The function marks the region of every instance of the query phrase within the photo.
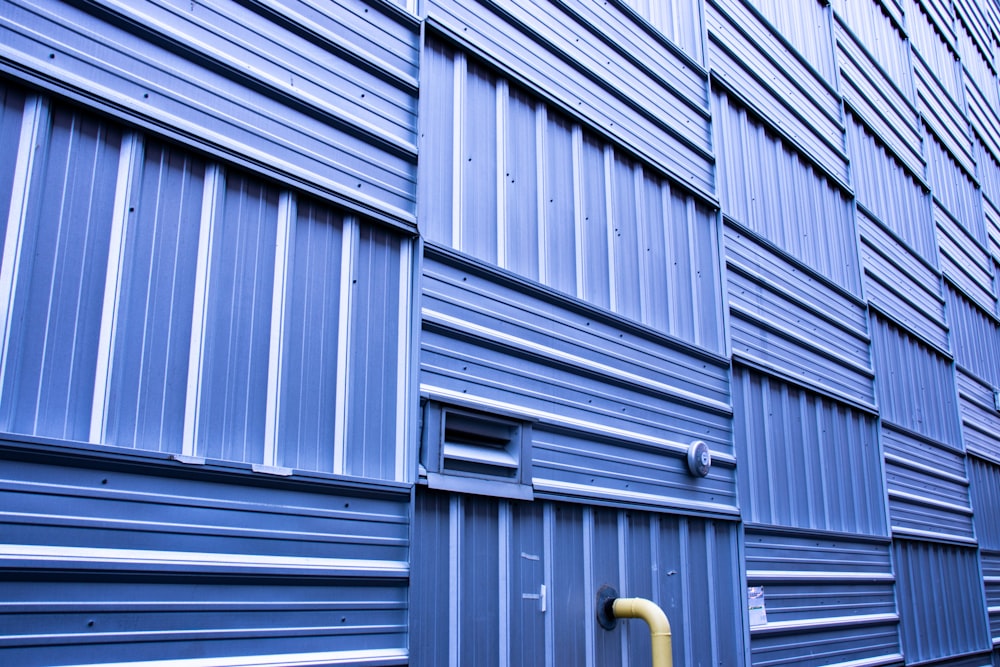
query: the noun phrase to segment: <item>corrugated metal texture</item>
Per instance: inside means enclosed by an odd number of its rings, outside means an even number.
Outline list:
[[[901,644],[908,661],[919,662],[990,649],[990,645],[976,549],[919,541],[893,540],[893,560],[897,581],[897,602],[899,610]]]
[[[817,71],[822,78],[831,83],[835,82],[835,64],[833,60],[833,52],[828,3],[817,0],[802,2],[788,3],[781,0],[750,0],[750,2],[770,26],[778,33]]]
[[[969,85],[966,90],[966,99],[974,146],[975,156],[978,167],[980,158],[977,144],[983,141],[993,155],[1000,155],[1000,116],[998,116],[997,107],[990,104],[975,86]],[[981,181],[983,177],[977,170],[977,175]]]
[[[866,58],[882,69],[881,73],[870,72],[868,67],[863,68],[864,74],[887,77],[905,100],[912,104],[914,100],[913,80],[909,57],[909,50],[901,24],[901,17],[893,1],[873,0],[862,1],[846,0],[833,0],[832,4],[835,14],[838,40],[848,36],[861,47],[851,48],[851,54],[863,50]]]
[[[81,7],[43,0],[27,0],[11,5],[0,27],[3,67],[68,92],[204,147],[358,208],[412,224],[415,215],[417,22],[389,5],[359,3],[330,9],[299,0],[244,6],[212,1],[191,6],[150,0],[142,3],[97,2]],[[94,41],[107,48],[93,49]]]
[[[961,440],[953,387],[954,378],[950,361],[879,314],[873,313],[871,319],[872,347],[880,412],[883,420],[943,443],[957,447]]]
[[[766,623],[751,627],[752,664],[756,666],[798,665],[811,666],[838,664],[884,665],[901,663],[889,546],[885,540],[866,540],[851,536],[803,532],[786,532],[747,527],[746,540],[747,585],[763,587]]]
[[[728,522],[546,502],[522,503],[487,498],[446,495],[418,489],[414,529],[422,538],[413,548],[411,659],[413,665],[650,665],[648,630],[640,621],[621,621],[613,632],[596,625],[595,597],[601,585],[613,585],[622,596],[647,597],[661,606],[671,620],[674,664],[689,666],[704,664],[743,664],[743,650],[736,525]]]
[[[983,198],[982,202],[986,227],[987,229],[989,246],[994,263],[994,275],[998,273],[996,266],[998,260],[1000,260],[1000,208],[994,204],[987,198]]]
[[[965,171],[934,135],[927,132],[925,144],[928,156],[928,182],[931,187],[935,200],[955,218],[969,234],[981,244],[985,244],[986,238],[978,192],[975,183],[969,175],[972,171]]]
[[[975,138],[977,167],[977,175],[981,188],[981,193],[995,209],[1000,200],[1000,161],[977,134]],[[987,231],[992,243],[996,244],[993,231],[990,227],[988,218],[987,223]],[[994,252],[995,255],[1000,255],[1000,253]]]
[[[156,454],[114,456],[106,453],[72,452],[50,443],[28,446],[5,442],[0,478],[3,598],[0,604],[0,658],[6,665],[36,665],[173,660],[233,666],[270,658],[271,663],[329,665],[371,658],[375,664],[406,664],[409,493],[405,488],[344,491],[322,484],[253,477],[248,470],[183,465]]]
[[[959,406],[963,427],[963,440],[966,451],[1000,462],[1000,413],[996,410],[995,388],[959,370],[956,374],[959,397]]]
[[[921,127],[917,110],[913,102],[909,85],[901,86],[894,81],[882,66],[838,16],[835,25],[838,49],[837,56],[840,72],[841,89],[849,114],[847,120],[847,144],[851,162],[852,184],[860,198],[859,169],[865,169],[857,163],[865,156],[857,150],[857,139],[852,137],[852,126],[858,126],[855,116],[864,122],[910,171],[923,177],[925,169],[922,147]],[[902,35],[891,29],[885,39],[891,39],[902,47],[906,47]],[[890,20],[869,3],[851,3],[852,7],[872,7],[885,23],[891,26]],[[866,20],[878,22],[875,17],[865,17]]]
[[[875,404],[864,304],[740,226],[728,221],[725,230],[731,333],[733,356],[754,366],[759,366],[849,402],[866,406]]]
[[[992,461],[971,455],[968,459],[968,466],[977,536],[981,550],[985,551],[1000,552],[1000,461]],[[984,575],[987,568],[985,553],[983,559]],[[1000,584],[1000,579],[993,583]]]
[[[881,465],[874,417],[790,384],[737,366],[733,377],[734,439],[736,444],[743,520],[749,523],[871,535],[887,535]]]
[[[857,120],[853,114],[848,114],[847,140],[852,162],[852,176],[858,203],[872,215],[896,237],[904,242],[910,251],[932,265],[936,260],[937,248],[929,197],[922,183],[910,173],[897,157],[887,150],[874,133]]]
[[[994,551],[988,552],[982,549],[980,557],[983,573],[985,594],[989,617],[989,629],[994,647],[1000,642],[1000,552]],[[1000,659],[1000,650],[995,649],[993,665]]]
[[[970,298],[990,313],[995,313],[997,308],[993,285],[993,261],[987,248],[976,239],[935,201],[934,211],[940,254],[940,265],[943,274],[952,281]]]
[[[837,182],[845,185],[848,180],[847,158],[844,149],[840,98],[831,84],[826,81],[744,0],[706,0],[706,21],[709,37],[709,59],[714,81],[739,97],[742,103],[769,122],[772,128],[806,155]],[[722,164],[738,159],[721,151]],[[713,112],[718,124],[719,116],[717,107]]]
[[[1000,104],[1000,92],[997,87],[996,74],[993,68],[991,56],[982,50],[964,21],[957,21],[958,48],[965,75],[965,86],[967,92],[971,84],[980,93],[991,107],[995,110]]]
[[[984,312],[949,282],[945,284],[949,324],[952,332],[952,347],[956,362],[959,367],[994,387],[1000,388],[1000,323],[993,313]]]
[[[18,148],[24,115],[25,93],[21,90],[15,87],[7,85],[5,81],[0,80],[0,150],[8,159],[0,161],[0,212],[6,212],[10,211],[12,192],[16,168],[16,160],[11,158],[18,155]]]
[[[951,0],[909,0],[905,5],[907,20],[907,27],[912,29],[910,25],[911,15],[916,9],[919,2],[919,8],[923,14],[924,21],[938,33],[939,39],[945,43],[954,50],[956,38]]]
[[[482,4],[447,1],[427,3],[428,23],[481,55],[487,53],[492,65],[502,68],[515,79],[528,80],[534,90],[545,90],[545,103],[577,117],[666,174],[709,197],[714,191],[714,171],[710,140],[706,74],[691,60],[671,52],[636,27],[627,13],[611,3],[601,6],[577,2],[536,4],[526,0],[484,0]],[[476,125],[462,130],[459,145],[455,147],[456,160],[462,160],[477,132],[496,143],[497,128],[489,122],[493,114],[476,105],[475,88],[470,84],[467,98],[461,88],[453,110],[440,110],[429,105],[421,117],[443,123],[446,132],[463,125],[454,114],[470,114]],[[439,76],[424,79],[425,100],[448,95],[448,89],[465,78],[461,70],[451,79],[445,73],[449,68],[431,66],[426,70]],[[489,98],[489,83],[481,81],[483,103],[500,106]],[[626,37],[636,45],[632,52],[614,41]],[[639,60],[641,51],[659,52],[660,58]],[[605,58],[600,51],[614,50],[615,58]]]
[[[122,134],[116,126],[59,106],[50,110],[45,101],[35,98],[25,108],[24,124],[18,148],[13,196],[17,198],[9,218],[1,269],[9,282],[0,287],[4,299],[5,331],[0,418],[4,430],[87,441],[97,364],[104,288],[116,184],[104,176],[118,172]]]
[[[859,206],[857,219],[861,237],[861,250],[865,273],[865,293],[870,304],[904,327],[911,333],[944,354],[949,353],[948,327],[945,320],[945,300],[940,294],[941,276],[934,266],[917,255],[893,233]]]
[[[964,456],[961,451],[898,429],[886,424],[882,430],[882,440],[885,459],[887,488],[891,525],[894,536],[901,536],[970,542],[974,539],[973,526]]]
[[[14,151],[15,175],[5,197],[15,198],[0,269],[5,331],[0,406],[4,431],[273,466],[398,480],[404,476],[405,361],[409,344],[409,242],[340,211],[142,135],[34,97],[24,109],[24,124]]]
[[[426,237],[694,344],[719,352],[723,347],[717,225],[715,213],[646,164],[634,160],[616,146],[443,43],[431,41],[424,62],[433,72],[428,88],[430,125],[424,130],[427,146],[427,207],[421,209]],[[439,141],[449,145],[450,149],[435,149]]]
[[[994,59],[993,38],[989,15],[989,2],[978,2],[974,0],[953,0],[953,7],[957,18],[960,22],[962,27],[968,32],[969,37],[976,47],[981,51],[984,58],[988,64],[993,65]],[[960,49],[964,58],[965,51]]]
[[[602,497],[632,504],[681,507],[719,513],[733,513],[736,506],[727,362],[586,306],[458,257],[430,250],[424,262],[423,303],[423,332],[421,338],[421,393],[437,400],[533,421],[533,471],[536,491],[589,498]],[[686,468],[686,447],[694,438],[708,442],[717,461],[707,479],[693,478]]]
[[[726,94],[716,90],[713,97],[717,150],[720,157],[719,192],[724,213],[855,295],[860,292],[860,275],[851,203],[838,186],[782,139]]]
[[[700,3],[683,0],[620,0],[621,3],[634,11],[654,28],[699,64],[704,64],[704,45],[703,41],[704,29]]]

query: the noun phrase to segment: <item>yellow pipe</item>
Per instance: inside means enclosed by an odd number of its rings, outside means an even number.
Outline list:
[[[618,598],[613,600],[612,611],[615,618],[638,618],[646,621],[650,629],[652,645],[652,667],[672,667],[672,641],[670,624],[668,618],[660,607],[650,600],[642,598]]]

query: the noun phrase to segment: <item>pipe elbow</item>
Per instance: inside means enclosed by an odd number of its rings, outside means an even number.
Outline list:
[[[642,598],[618,598],[614,600],[612,609],[615,617],[620,618],[636,618],[644,620],[650,628],[651,636],[671,638],[671,630],[669,621],[666,615],[660,607],[650,600]]]

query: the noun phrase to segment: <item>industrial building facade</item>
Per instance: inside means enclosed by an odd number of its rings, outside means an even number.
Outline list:
[[[0,0],[0,564],[0,664],[210,667],[301,665],[648,666],[650,637],[640,622],[599,626],[595,600],[602,585],[656,602],[672,621],[675,665],[1000,666],[1000,1],[972,0]]]

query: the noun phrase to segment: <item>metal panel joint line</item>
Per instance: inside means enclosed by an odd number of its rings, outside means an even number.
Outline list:
[[[650,630],[652,654],[652,667],[673,667],[672,642],[670,623],[665,613],[656,603],[644,598],[619,598],[617,590],[610,586],[601,586],[597,596],[597,618],[600,625],[607,630],[615,629],[618,618],[637,618],[645,620]]]

